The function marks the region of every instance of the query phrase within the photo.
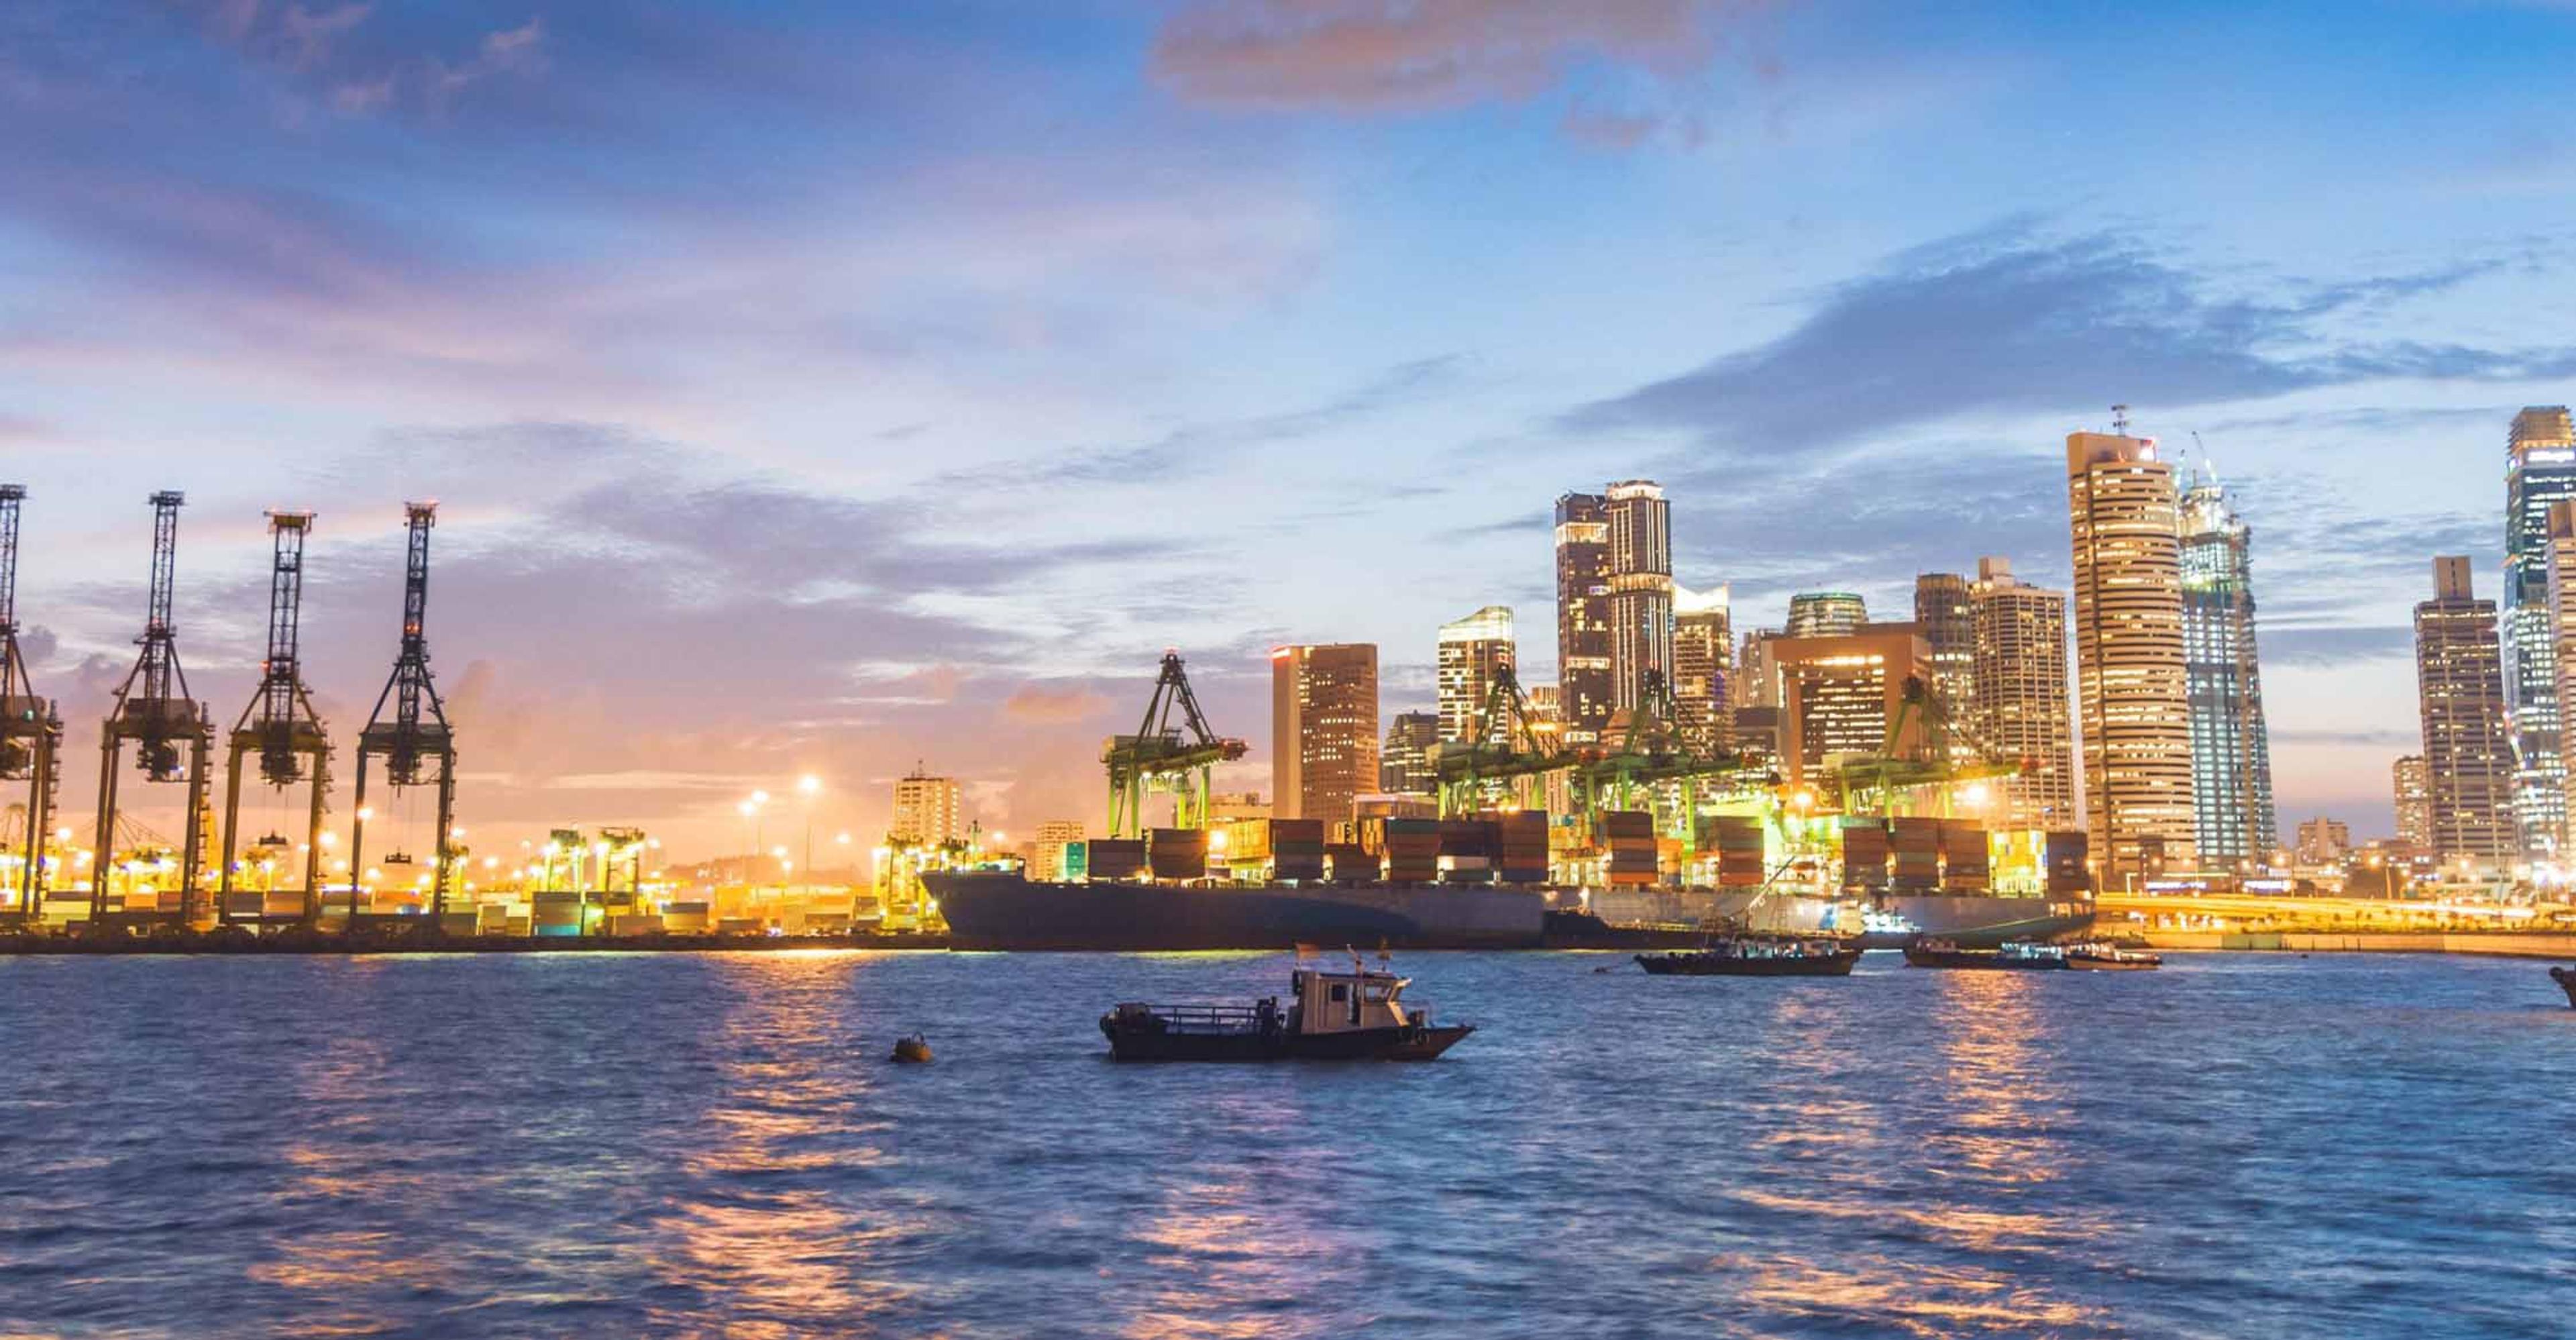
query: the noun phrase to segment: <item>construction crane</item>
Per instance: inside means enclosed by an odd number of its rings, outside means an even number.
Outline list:
[[[149,496],[156,518],[145,631],[137,638],[138,660],[119,690],[102,730],[102,769],[95,831],[101,844],[92,881],[91,918],[94,925],[103,921],[113,854],[107,840],[117,831],[118,775],[125,744],[135,744],[139,769],[147,783],[185,783],[187,819],[181,864],[179,921],[194,925],[200,920],[198,873],[204,853],[204,825],[213,725],[204,705],[191,697],[176,650],[172,611],[177,516],[185,495],[166,490]]]
[[[431,873],[433,919],[444,913],[456,859],[453,813],[456,754],[453,735],[430,672],[425,627],[430,531],[434,525],[437,503],[406,503],[407,558],[400,648],[390,676],[362,732],[356,758],[355,808],[350,841],[350,925],[355,925],[363,850],[369,758],[383,758],[387,782],[397,793],[423,783],[436,786],[436,853]],[[386,717],[387,703],[394,705],[391,720]]]
[[[1158,680],[1137,733],[1111,737],[1102,753],[1109,780],[1109,827],[1112,838],[1142,837],[1146,797],[1153,791],[1170,791],[1176,798],[1176,825],[1185,828],[1205,825],[1211,806],[1213,769],[1217,763],[1241,759],[1248,750],[1243,740],[1216,736],[1208,726],[1196,702],[1176,650],[1164,652]],[[1183,719],[1177,725],[1172,720],[1176,709]]]
[[[1496,784],[1513,783],[1569,766],[1575,757],[1552,743],[1552,725],[1535,720],[1513,669],[1507,665],[1497,669],[1476,717],[1477,728],[1468,740],[1441,744],[1434,759],[1440,813],[1445,817],[1469,816],[1484,808]]]
[[[16,846],[15,891],[0,889],[0,901],[9,916],[31,922],[39,915],[44,888],[44,845],[58,783],[63,724],[52,702],[35,695],[18,642],[15,598],[20,512],[27,491],[19,484],[0,485],[0,781],[27,782],[23,830]]]
[[[1896,791],[2017,775],[2027,765],[2024,760],[1959,761],[1953,758],[1947,742],[1951,726],[1945,706],[1920,676],[1909,676],[1904,683],[1900,708],[1890,722],[1878,754],[1847,758],[1831,774],[1843,811],[1848,814],[1875,813],[1884,817],[1892,806]],[[1908,752],[1901,749],[1909,723],[1920,716],[1926,743],[1920,751]]]
[[[300,672],[300,612],[304,547],[315,515],[308,511],[268,511],[273,550],[267,644],[260,683],[230,732],[220,874],[220,918],[228,924],[236,918],[232,887],[239,841],[240,796],[246,758],[257,755],[260,780],[281,792],[302,782],[309,792],[307,826],[303,843],[302,902],[296,919],[309,926],[319,919],[319,877],[330,751],[327,730],[314,708]],[[262,845],[282,849],[284,840],[271,835]],[[262,911],[252,919],[265,920],[264,891]]]
[[[1648,668],[1644,674],[1639,696],[1615,747],[1580,762],[1575,774],[1585,805],[1618,809],[1637,808],[1641,799],[1651,804],[1647,789],[1659,783],[1678,782],[1681,798],[1678,835],[1686,844],[1695,842],[1699,781],[1707,777],[1730,776],[1744,770],[1746,761],[1734,753],[1703,753],[1684,736],[1677,723],[1678,709],[1662,671]]]

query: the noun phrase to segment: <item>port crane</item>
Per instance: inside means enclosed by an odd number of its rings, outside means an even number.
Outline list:
[[[136,663],[115,694],[115,701],[102,729],[102,769],[95,831],[101,844],[92,881],[90,918],[95,925],[105,918],[109,868],[114,858],[107,840],[117,831],[118,775],[125,745],[135,744],[138,768],[148,783],[185,783],[188,821],[181,863],[179,921],[188,925],[200,920],[198,874],[205,847],[204,825],[213,725],[204,705],[191,697],[176,650],[172,611],[177,517],[185,496],[177,491],[161,491],[149,497],[156,518],[145,630],[136,640],[140,649]]]
[[[430,874],[432,918],[444,913],[457,861],[453,817],[456,756],[454,737],[430,672],[425,627],[430,532],[434,525],[437,502],[406,503],[407,555],[401,642],[392,672],[363,729],[357,750],[354,810],[350,841],[350,925],[355,925],[363,858],[369,759],[382,758],[388,784],[398,793],[419,784],[436,786],[435,856]],[[388,702],[395,708],[390,719],[385,715]]]
[[[320,916],[319,868],[325,851],[322,839],[331,750],[327,729],[315,710],[300,668],[300,609],[305,545],[315,514],[309,511],[271,511],[266,514],[272,539],[272,565],[266,650],[260,683],[229,733],[221,864],[219,868],[219,918],[228,925],[242,912],[234,902],[235,853],[240,845],[240,802],[246,760],[256,756],[260,780],[281,793],[302,783],[308,791],[308,816],[303,842],[301,905],[295,919],[309,926]],[[281,851],[287,842],[273,833],[258,845]],[[249,919],[265,921],[265,890],[258,910]]]
[[[1695,846],[1699,783],[1705,778],[1734,776],[1746,769],[1745,759],[1733,753],[1703,753],[1689,741],[1677,725],[1679,714],[1667,679],[1660,670],[1648,669],[1644,674],[1637,705],[1630,711],[1616,746],[1580,762],[1575,775],[1586,808],[1652,809],[1652,790],[1664,782],[1679,784],[1678,837]]]
[[[1535,719],[1511,666],[1499,667],[1476,714],[1477,728],[1469,740],[1441,744],[1434,761],[1440,814],[1444,817],[1471,816],[1485,807],[1494,785],[1515,783],[1572,765],[1576,756],[1553,744],[1554,724]]]
[[[32,922],[38,917],[44,889],[44,845],[59,777],[63,724],[52,701],[36,696],[18,642],[15,596],[20,514],[26,490],[21,484],[0,485],[0,781],[27,783],[22,840],[15,845],[14,889],[0,888],[0,906],[10,916]]]
[[[1898,791],[2016,775],[2029,766],[2025,760],[1954,760],[1948,743],[1952,726],[1946,706],[1920,676],[1909,676],[1904,684],[1899,710],[1890,722],[1879,753],[1848,758],[1828,775],[1844,813],[1887,815]],[[1899,750],[1909,723],[1919,715],[1927,742],[1919,754],[1910,755]]]
[[[1203,827],[1211,809],[1214,765],[1241,759],[1249,748],[1243,740],[1216,736],[1206,722],[1185,675],[1182,660],[1176,650],[1167,650],[1162,658],[1158,680],[1137,733],[1110,737],[1102,753],[1109,780],[1109,827],[1112,838],[1142,837],[1146,797],[1153,791],[1170,791],[1176,798],[1176,826]]]

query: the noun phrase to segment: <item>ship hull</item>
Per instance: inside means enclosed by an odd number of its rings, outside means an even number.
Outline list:
[[[1101,1029],[1110,1042],[1113,1059],[1124,1062],[1202,1062],[1239,1063],[1296,1060],[1353,1061],[1357,1060],[1422,1061],[1435,1059],[1475,1030],[1471,1024],[1351,1030],[1309,1035],[1281,1031],[1216,1033],[1170,1030],[1138,1024],[1122,1025],[1104,1018]]]
[[[2576,1008],[2576,969],[2554,967],[2549,970],[2552,978],[2562,989],[2568,997],[2571,1008]]]
[[[1278,950],[1298,945],[1455,949],[1536,948],[1542,941],[1545,902],[1537,892],[1467,887],[1300,888],[1268,886],[1208,888],[1128,883],[1058,883],[1029,881],[1017,872],[950,871],[925,874],[924,883],[950,928],[953,947],[972,950],[1087,951]]]
[[[1635,960],[1651,975],[1767,977],[1848,977],[1863,952],[1858,947],[1821,954],[1768,957],[1744,957],[1708,952],[1693,952],[1635,956]]]

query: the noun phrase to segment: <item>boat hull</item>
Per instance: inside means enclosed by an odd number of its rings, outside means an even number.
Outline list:
[[[950,928],[953,947],[972,950],[1071,951],[1280,950],[1299,944],[1424,949],[1536,948],[1542,942],[1545,902],[1535,891],[1445,886],[1334,888],[1267,886],[1213,888],[1111,882],[1071,883],[1036,882],[1008,871],[948,871],[925,874],[924,883]]]
[[[2557,982],[2568,997],[2571,1008],[2576,1008],[2576,969],[2553,967],[2549,971],[2553,980]]]
[[[1636,961],[1651,975],[1770,977],[1848,977],[1863,951],[1855,947],[1820,955],[1761,957],[1744,957],[1706,952],[1696,952],[1634,955]]]
[[[1953,970],[2020,971],[2061,971],[2069,969],[2069,963],[2062,957],[2030,957],[2007,955],[1989,951],[1947,951],[1927,950],[1909,946],[1903,952],[1910,967]]]
[[[1435,1059],[1475,1030],[1470,1024],[1351,1030],[1316,1034],[1293,1034],[1284,1030],[1215,1032],[1175,1030],[1155,1026],[1156,1021],[1103,1019],[1100,1027],[1110,1043],[1112,1058],[1124,1062],[1198,1062],[1243,1063],[1300,1060],[1349,1061],[1425,1061]]]

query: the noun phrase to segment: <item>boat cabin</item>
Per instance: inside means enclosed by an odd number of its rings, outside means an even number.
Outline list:
[[[1309,1034],[1406,1027],[1411,1019],[1399,997],[1411,981],[1389,972],[1374,972],[1359,968],[1347,973],[1298,968],[1291,973],[1296,1016],[1294,1031]]]

